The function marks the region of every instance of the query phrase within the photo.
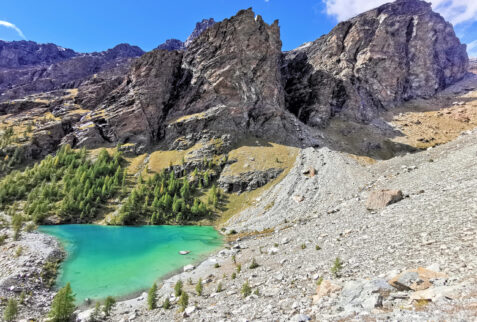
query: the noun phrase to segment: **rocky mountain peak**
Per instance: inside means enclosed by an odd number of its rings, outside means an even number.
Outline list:
[[[196,27],[186,40],[185,42],[177,39],[168,39],[162,44],[157,47],[157,49],[170,51],[175,50],[183,50],[187,47],[203,32],[207,29],[212,26],[217,22],[212,18],[204,19],[200,22],[196,22]]]
[[[112,48],[98,54],[104,55],[107,59],[111,60],[119,58],[129,58],[138,57],[144,54],[143,50],[137,46],[133,46],[129,44],[125,43],[122,43]]]
[[[188,47],[192,42],[195,39],[204,31],[215,24],[216,23],[214,19],[212,18],[208,18],[210,19],[204,19],[200,22],[197,22],[195,28],[191,34],[184,43],[185,47]]]
[[[32,41],[4,41],[0,40],[0,68],[15,68],[40,64],[49,64],[74,57],[80,55],[71,49],[66,49],[50,43],[48,44],[39,44]]]
[[[389,3],[340,23],[328,34],[307,45],[285,54],[286,99],[288,108],[303,121],[311,125],[325,126],[330,118],[339,115],[349,119],[361,121],[370,121],[380,111],[392,108],[403,101],[418,97],[430,97],[438,91],[463,78],[467,71],[468,61],[465,45],[461,44],[454,32],[452,25],[444,20],[440,15],[432,11],[430,4],[423,1],[410,0]]]
[[[175,39],[168,39],[162,44],[157,47],[157,49],[164,50],[172,51],[175,50],[184,50],[185,48],[184,44],[181,40]]]

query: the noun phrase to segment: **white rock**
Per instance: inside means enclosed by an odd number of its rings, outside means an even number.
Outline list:
[[[196,306],[190,306],[186,308],[184,312],[187,316],[189,316],[196,311]]]
[[[277,254],[279,251],[279,249],[275,247],[272,247],[268,249],[268,254],[271,255]]]
[[[281,242],[281,244],[286,244],[290,242],[290,238],[286,237],[284,237]]]
[[[439,272],[441,271],[440,269],[440,265],[438,263],[434,263],[429,266],[425,268],[427,269],[435,272]]]
[[[184,266],[183,271],[185,272],[189,272],[194,270],[195,268],[195,266],[190,264],[191,265],[188,265]]]

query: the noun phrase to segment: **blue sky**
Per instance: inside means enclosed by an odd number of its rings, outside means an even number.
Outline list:
[[[112,47],[119,43],[125,42],[139,46],[145,50],[150,50],[170,38],[185,40],[200,19],[212,17],[218,21],[231,16],[241,9],[251,7],[269,23],[279,18],[284,51],[293,49],[305,42],[313,40],[326,33],[340,20],[348,18],[360,12],[385,2],[386,0],[248,0],[177,0],[173,1],[155,0],[83,0],[79,1],[61,0],[2,0],[0,4],[0,40],[21,40],[20,31],[26,39],[43,43],[50,42],[82,52],[101,51]],[[456,32],[464,42],[471,43],[477,39],[477,0],[431,0],[438,11],[456,24]],[[472,49],[477,54],[477,41]]]

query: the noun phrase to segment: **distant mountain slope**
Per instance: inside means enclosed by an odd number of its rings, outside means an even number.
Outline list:
[[[29,94],[49,91],[61,88],[76,88],[85,79],[96,73],[122,65],[128,65],[130,58],[141,56],[144,52],[138,47],[127,44],[121,44],[106,51],[86,54],[74,52],[70,49],[65,49],[53,44],[38,44],[30,41],[8,42],[0,41],[0,101],[19,98]]]

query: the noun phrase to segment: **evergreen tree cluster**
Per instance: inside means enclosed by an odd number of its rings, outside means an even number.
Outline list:
[[[174,171],[163,171],[157,175],[157,173],[145,180],[141,177],[139,177],[137,186],[133,189],[120,210],[119,224],[133,224],[141,221],[145,219],[148,223],[153,225],[164,224],[183,223],[194,220],[199,220],[206,217],[210,214],[210,210],[205,203],[198,199],[203,189],[210,186],[211,182],[210,176],[207,169],[200,176],[196,169],[191,176],[194,180],[189,181],[189,177],[185,174],[181,177],[177,176]],[[216,187],[212,186],[211,190],[215,196],[209,196],[211,203],[219,198],[219,193]]]
[[[24,147],[22,146],[18,146],[13,150],[5,151],[6,149],[0,151],[0,153],[2,156],[0,159],[0,172],[3,173],[8,173],[13,169],[18,166],[24,164],[25,160],[24,154],[25,156]]]
[[[118,149],[112,156],[103,148],[94,162],[87,158],[85,149],[78,151],[73,150],[67,145],[61,148],[54,157],[50,155],[40,162],[22,172],[14,171],[5,177],[0,183],[0,209],[5,209],[7,205],[19,200],[26,200],[23,211],[37,223],[52,215],[57,215],[65,222],[83,222],[94,217],[95,213],[102,203],[114,195],[125,184],[126,174],[121,165],[122,158]]]

